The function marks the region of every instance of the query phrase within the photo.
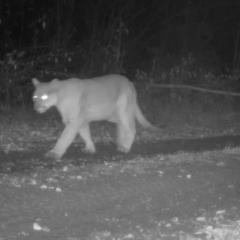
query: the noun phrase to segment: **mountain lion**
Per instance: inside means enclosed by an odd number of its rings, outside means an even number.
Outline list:
[[[117,142],[118,150],[125,153],[129,152],[134,140],[136,132],[135,121],[137,120],[143,127],[154,130],[158,129],[146,120],[139,107],[135,88],[132,82],[122,75],[113,74],[104,76],[87,79],[80,79],[74,78],[63,80],[54,79],[47,83],[41,82],[35,78],[31,79],[35,89],[33,96],[34,108],[38,113],[43,113],[53,106],[55,106],[60,114],[65,127],[54,148],[46,154],[49,157],[60,159],[66,151],[69,146],[73,141],[77,134],[81,136],[85,143],[84,152],[95,153],[96,149],[91,137],[89,123],[94,121],[106,120],[117,124]]]

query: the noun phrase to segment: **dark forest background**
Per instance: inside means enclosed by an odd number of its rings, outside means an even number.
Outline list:
[[[35,76],[46,81],[54,77],[63,78],[71,76],[89,77],[113,72],[125,74],[135,81],[187,84],[223,89],[240,90],[239,76],[240,60],[240,0],[117,0],[14,0],[0,0],[0,82],[1,100],[9,104],[16,102],[25,104],[32,90],[30,79]]]

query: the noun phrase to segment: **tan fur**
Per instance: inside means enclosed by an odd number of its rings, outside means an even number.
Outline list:
[[[65,128],[62,133],[55,146],[47,155],[56,158],[61,158],[78,133],[85,142],[85,151],[92,153],[96,152],[95,146],[91,138],[89,124],[90,122],[95,121],[106,120],[117,124],[117,142],[118,150],[126,153],[130,151],[132,145],[136,134],[135,119],[146,128],[155,129],[145,118],[141,111],[137,102],[136,90],[133,84],[125,77],[121,75],[108,75],[89,79],[81,79],[73,78],[61,81],[55,79],[47,83],[42,83],[35,79],[32,80],[35,90],[33,95],[34,107],[39,113],[43,113],[51,107],[55,106],[61,115]]]

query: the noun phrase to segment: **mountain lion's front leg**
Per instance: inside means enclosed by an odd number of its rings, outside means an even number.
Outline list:
[[[49,157],[57,159],[59,159],[63,156],[67,149],[73,141],[76,136],[78,129],[78,127],[79,125],[75,123],[70,123],[66,125],[54,148],[47,153],[46,156]]]
[[[96,151],[95,146],[92,140],[90,130],[89,123],[85,123],[81,125],[78,130],[79,135],[80,135],[85,143],[85,147],[84,147],[83,151],[87,153],[95,153]]]

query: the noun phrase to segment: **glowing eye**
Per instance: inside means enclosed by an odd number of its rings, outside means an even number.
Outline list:
[[[35,95],[31,98],[36,99],[39,97]]]
[[[47,100],[48,99],[48,95],[46,94],[45,94],[41,96],[42,101],[43,100]]]

